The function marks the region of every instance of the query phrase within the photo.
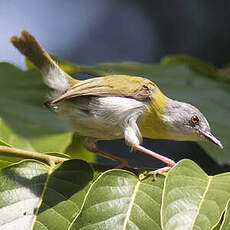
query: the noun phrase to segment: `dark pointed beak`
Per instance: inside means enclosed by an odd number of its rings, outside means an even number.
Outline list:
[[[218,141],[218,138],[213,135],[213,134],[201,131],[200,132],[202,135],[203,136],[209,141],[210,141],[218,146],[222,149],[223,149],[223,145],[221,143],[219,139]]]

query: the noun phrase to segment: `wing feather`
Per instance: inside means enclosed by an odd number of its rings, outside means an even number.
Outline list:
[[[64,94],[50,103],[54,104],[71,98],[85,96],[110,96],[127,97],[132,98],[143,101],[151,99],[152,96],[157,87],[153,82],[145,78],[128,76],[129,75],[110,75],[110,76],[94,78],[82,81],[76,84],[71,88]]]

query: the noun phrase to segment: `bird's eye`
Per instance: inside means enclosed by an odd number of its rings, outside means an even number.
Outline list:
[[[190,119],[191,123],[194,124],[194,125],[199,123],[199,117],[196,115],[192,115]]]

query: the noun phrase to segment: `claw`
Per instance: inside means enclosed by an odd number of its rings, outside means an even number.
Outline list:
[[[168,166],[166,167],[165,167],[158,169],[154,171],[153,170],[153,175],[155,179],[157,175],[158,174],[164,174],[168,172],[172,167]]]
[[[146,177],[153,176],[153,179],[154,181],[157,180],[157,174],[164,174],[168,172],[172,167],[166,166],[168,167],[165,167],[158,169],[154,171],[144,171],[143,173],[139,174],[139,180],[142,180],[146,178]]]

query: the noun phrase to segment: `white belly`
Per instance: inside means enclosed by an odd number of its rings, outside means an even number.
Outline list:
[[[64,101],[58,104],[57,112],[69,123],[72,129],[80,135],[85,136],[92,137],[105,140],[123,138],[124,136],[124,127],[128,121],[132,114],[140,113],[141,116],[145,106],[145,103],[136,100],[131,98],[115,97],[103,97],[83,96],[81,97],[74,98],[68,101]]]

